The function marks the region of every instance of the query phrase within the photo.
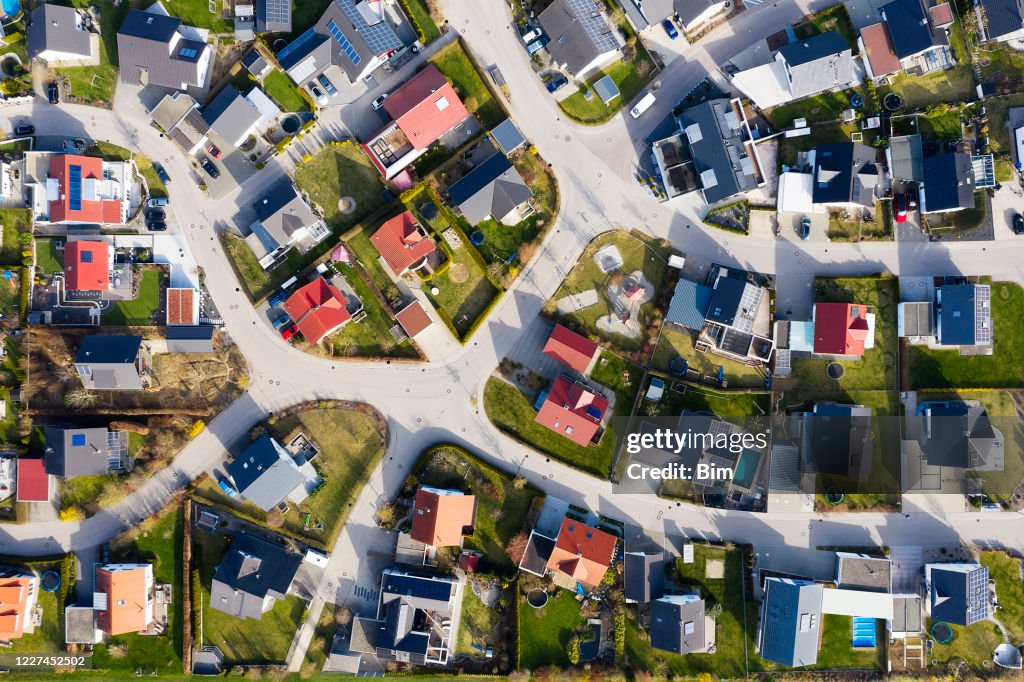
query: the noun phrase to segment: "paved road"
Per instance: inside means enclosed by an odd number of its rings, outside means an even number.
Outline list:
[[[584,128],[566,122],[529,67],[501,0],[470,3],[448,3],[447,14],[485,66],[498,63],[510,85],[512,115],[553,168],[562,191],[562,212],[538,254],[467,347],[454,346],[445,361],[415,365],[329,360],[308,356],[282,342],[243,295],[215,235],[259,190],[285,174],[287,162],[273,163],[234,192],[214,202],[198,190],[184,154],[149,126],[141,107],[118,106],[114,112],[70,105],[55,108],[43,103],[0,109],[0,127],[30,114],[40,134],[65,134],[115,141],[162,161],[171,176],[172,207],[229,329],[250,364],[252,388],[179,453],[172,466],[150,478],[140,490],[98,516],[79,522],[0,526],[0,552],[34,555],[93,547],[160,508],[171,491],[223,460],[225,448],[245,437],[252,424],[274,410],[308,399],[341,398],[369,402],[386,415],[392,432],[387,455],[357,500],[329,562],[318,594],[325,600],[358,605],[377,581],[366,549],[386,541],[374,524],[374,510],[398,489],[419,452],[440,440],[459,442],[500,467],[519,470],[535,485],[552,494],[652,530],[712,538],[723,537],[767,547],[812,548],[817,545],[942,545],[963,539],[980,545],[1024,548],[1024,525],[1017,514],[978,515],[921,511],[910,514],[813,515],[772,511],[761,515],[672,504],[651,496],[615,495],[607,482],[585,476],[513,442],[492,427],[482,409],[482,390],[488,376],[526,329],[593,236],[612,228],[641,228],[700,258],[765,272],[941,274],[974,273],[1023,282],[1024,242],[935,244],[891,243],[794,245],[704,229],[692,205],[664,206],[653,201],[631,179],[634,158],[628,152],[674,101],[665,95],[639,123],[619,117],[599,128]],[[756,6],[700,42],[687,57],[676,59],[661,77],[662,91],[686,91],[715,65],[773,27],[799,16],[809,6],[803,2]],[[311,613],[300,639],[307,639],[316,616]],[[298,641],[291,662],[301,660],[305,645]]]

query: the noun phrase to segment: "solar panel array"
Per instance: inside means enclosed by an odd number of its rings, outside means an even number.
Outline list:
[[[987,568],[983,567],[971,572],[969,576],[967,626],[988,618],[988,605],[989,577]]]
[[[441,601],[446,601],[451,597],[452,585],[448,581],[433,580],[416,576],[404,575],[392,573],[387,576],[382,589],[387,592],[408,597]]]
[[[193,59],[198,55],[198,50],[191,48],[183,48],[179,51],[179,55],[187,59]]]
[[[284,24],[288,23],[290,18],[291,0],[265,0],[265,15],[264,20],[268,23],[279,23]]]
[[[77,211],[82,209],[82,167],[79,165],[70,165],[69,170],[68,186],[69,204],[70,210]]]
[[[333,38],[338,42],[341,49],[341,53],[346,55],[350,59],[354,65],[358,65],[362,58],[341,31],[333,19],[329,21],[327,27]]]
[[[735,320],[733,326],[743,331],[752,332],[753,322],[762,297],[762,290],[758,287],[747,284],[744,288]]]
[[[375,55],[382,55],[392,50],[399,49],[403,45],[387,21],[381,21],[375,24],[371,25],[366,21],[351,0],[336,0],[357,32],[361,35]]]
[[[972,155],[971,160],[976,182],[976,188],[980,189],[985,188],[994,187],[996,183],[994,167],[994,159],[991,153],[984,155]]]
[[[314,29],[310,28],[293,41],[280,50],[277,54],[278,60],[284,60],[293,52],[302,47],[311,40],[316,37],[316,33]]]
[[[989,344],[992,340],[991,315],[991,291],[988,286],[980,285],[975,287],[975,344]]]
[[[614,50],[619,47],[616,37],[601,11],[601,5],[593,0],[567,0],[567,3],[579,22],[588,37],[600,52]]]

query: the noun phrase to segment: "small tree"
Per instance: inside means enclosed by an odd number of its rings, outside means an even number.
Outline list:
[[[84,409],[93,406],[99,398],[96,394],[83,388],[70,391],[64,395],[64,401],[66,406],[73,409]]]
[[[572,665],[577,665],[580,659],[579,646],[579,636],[573,635],[567,643],[566,651],[569,660]]]
[[[529,539],[525,532],[521,531],[508,540],[505,550],[506,554],[513,563],[517,565],[521,562],[522,558],[526,551],[528,545]]]
[[[513,480],[512,485],[515,490],[522,490],[526,487],[527,483],[527,479],[521,475],[517,475]]]

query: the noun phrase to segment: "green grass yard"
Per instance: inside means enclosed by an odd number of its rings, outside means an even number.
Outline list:
[[[850,108],[850,99],[853,94],[861,93],[860,88],[853,88],[843,91],[827,92],[772,108],[766,112],[767,117],[778,128],[790,128],[796,118],[805,118],[809,124],[833,121],[838,121],[842,112]],[[817,139],[818,131],[816,128],[813,135],[807,137]]]
[[[0,242],[0,265],[20,265],[22,247],[19,241],[19,234],[31,232],[31,209],[7,208],[0,208],[0,226],[2,226],[2,242]]]
[[[167,188],[158,176],[152,160],[145,156],[133,153],[129,150],[107,142],[98,141],[94,142],[96,151],[105,159],[109,161],[126,161],[130,159],[134,160],[140,174],[144,177],[151,196],[156,197],[164,197],[168,196]]]
[[[365,229],[349,237],[344,244],[352,253],[369,276],[374,285],[383,293],[394,285],[392,279],[381,262],[379,253],[370,240],[370,238],[379,225],[374,225],[372,230]]]
[[[421,33],[424,44],[428,44],[441,36],[440,31],[432,18],[429,10],[424,0],[401,0],[402,9],[415,26],[418,26]]]
[[[389,330],[396,322],[376,298],[368,285],[354,268],[341,266],[343,275],[353,288],[362,302],[366,316],[358,322],[350,322],[331,338],[334,355],[340,356],[417,358],[418,355],[410,343],[395,344]]]
[[[118,79],[118,68],[117,31],[132,6],[130,2],[115,3],[111,0],[70,0],[72,5],[79,8],[85,8],[91,5],[97,5],[100,10],[100,22],[101,34],[99,50],[100,54],[100,64],[92,66],[60,68],[55,70],[57,74],[69,80],[73,96],[99,106],[109,106],[113,99],[113,95]]]
[[[381,195],[383,188],[379,174],[359,148],[353,145],[327,146],[308,162],[302,164],[295,172],[295,183],[307,193],[313,202],[321,207],[326,222],[337,234],[351,227],[383,205],[384,201]],[[355,201],[355,211],[344,215],[339,208],[339,200],[343,197],[349,197]]]
[[[469,331],[479,317],[487,308],[493,299],[501,293],[488,278],[485,271],[473,256],[468,239],[464,239],[462,247],[453,252],[450,266],[444,271],[433,276],[425,288],[428,297],[440,315],[449,320],[461,339],[465,340]],[[438,294],[433,293],[432,288],[438,288]]]
[[[468,584],[464,588],[463,592],[461,618],[455,650],[456,655],[480,655],[479,651],[473,648],[473,644],[485,649],[500,646],[505,643],[497,640],[495,633],[499,620],[498,614],[494,608],[486,607],[473,591]]]
[[[436,52],[429,60],[437,66],[452,83],[457,93],[470,113],[476,113],[485,127],[489,129],[507,117],[501,105],[494,97],[491,91],[464,48],[461,42],[455,41]]]
[[[852,617],[825,613],[822,618],[822,633],[817,662],[812,668],[821,670],[848,669],[866,670],[877,669],[884,669],[886,634],[883,623],[876,622],[876,640],[878,645],[874,648],[856,649],[852,647]]]
[[[616,399],[613,413],[617,416],[630,416],[638,393],[643,375],[642,368],[608,351],[601,351],[599,358],[589,376],[592,380],[616,392]]]
[[[553,176],[547,169],[543,161],[536,155],[523,150],[513,156],[514,165],[533,192],[534,196],[531,202],[536,212],[515,226],[507,226],[491,218],[482,221],[473,228],[484,234],[485,242],[479,249],[484,258],[490,261],[503,261],[518,251],[521,245],[538,239],[552,222],[557,208],[557,186]]]
[[[708,387],[686,384],[684,394],[670,389],[671,380],[666,378],[666,389],[661,401],[657,404],[659,416],[678,416],[684,410],[696,412],[707,412],[728,419],[732,418],[739,419],[751,417],[763,417],[771,411],[771,394],[766,393],[739,391],[717,391]],[[641,403],[643,407],[639,412],[646,414],[647,406],[652,404],[646,400]]]
[[[164,277],[164,271],[159,268],[147,268],[142,271],[139,281],[137,297],[133,300],[117,301],[111,304],[110,308],[103,313],[103,324],[111,326],[149,326],[155,323],[163,323],[162,319],[154,319],[160,309],[160,295]]]
[[[599,124],[608,120],[634,99],[646,86],[654,71],[654,63],[647,51],[638,43],[637,57],[630,63],[623,60],[615,62],[587,80],[584,88],[561,101],[559,105],[564,113],[575,121],[588,124]],[[620,92],[620,96],[605,104],[593,88],[594,83],[607,75],[611,78]]]
[[[212,0],[216,12],[210,12],[210,0],[165,0],[164,4],[171,16],[179,17],[187,25],[208,29],[214,33],[230,33],[234,30],[232,22],[224,17],[223,8],[223,0]]]
[[[265,76],[263,82],[263,87],[267,94],[286,112],[306,112],[310,110],[309,102],[299,93],[298,87],[282,70],[274,69]]]
[[[698,353],[695,347],[695,334],[672,325],[664,325],[654,353],[650,368],[662,372],[668,372],[672,361],[678,357],[685,358],[690,368],[717,380],[719,367],[724,368],[724,375],[730,389],[743,388],[757,389],[765,386],[763,370],[751,366],[732,359],[709,353]]]
[[[519,639],[521,668],[525,670],[535,670],[542,666],[568,667],[570,665],[566,651],[566,645],[573,634],[584,622],[579,603],[575,601],[571,592],[560,589],[548,601],[543,609],[533,609],[522,599],[520,605]]]

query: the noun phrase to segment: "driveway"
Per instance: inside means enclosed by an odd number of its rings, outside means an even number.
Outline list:
[[[776,310],[779,318],[791,320],[810,320],[814,301],[814,274],[777,274],[776,279]]]
[[[1018,179],[1014,177],[1014,180],[1003,183],[1000,189],[996,191],[991,201],[991,208],[994,236],[995,240],[1018,240],[1023,237],[1013,234],[1013,217],[1024,208],[1024,191]]]

